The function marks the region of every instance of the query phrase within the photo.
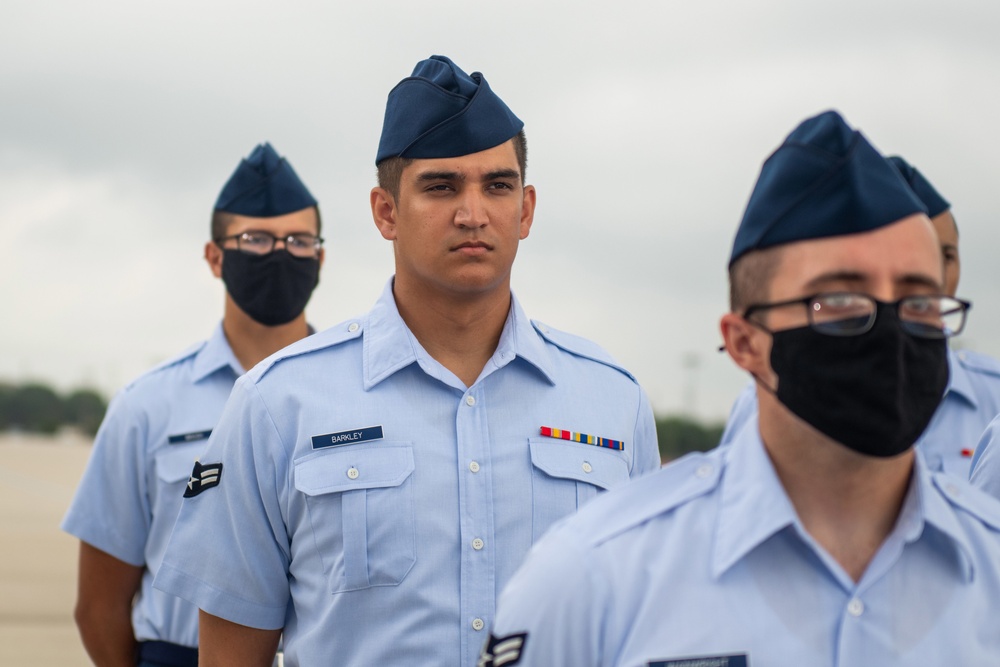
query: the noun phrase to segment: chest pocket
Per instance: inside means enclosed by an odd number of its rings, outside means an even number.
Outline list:
[[[532,514],[533,518],[532,541],[536,541],[557,520],[572,513],[600,492],[627,482],[629,478],[628,464],[621,452],[595,446],[545,438],[533,438],[528,441],[532,465]]]
[[[155,468],[157,477],[154,516],[170,516],[171,523],[181,507],[185,484],[189,479],[196,460],[204,450],[208,440],[194,442],[163,447],[155,455]]]
[[[411,479],[414,468],[412,445],[408,443],[381,443],[375,447],[350,446],[314,453],[294,463],[295,488],[305,495],[310,524],[333,593],[361,590],[376,586],[395,586],[404,579],[415,562],[415,521]]]

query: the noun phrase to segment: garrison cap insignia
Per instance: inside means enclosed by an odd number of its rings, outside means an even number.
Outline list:
[[[749,663],[747,653],[724,656],[702,656],[654,661],[647,663],[647,667],[748,667]]]
[[[182,444],[207,439],[212,434],[212,429],[182,434],[170,435],[168,438],[168,444]]]
[[[477,667],[498,667],[518,664],[527,638],[527,633],[519,633],[496,638],[492,633],[484,645],[477,663]]]
[[[624,442],[620,440],[616,440],[554,428],[546,426],[542,426],[539,433],[543,436],[566,440],[603,447],[620,451],[624,449]]]
[[[183,496],[185,498],[190,498],[196,496],[205,490],[219,485],[223,466],[222,462],[218,463],[203,464],[196,461]]]

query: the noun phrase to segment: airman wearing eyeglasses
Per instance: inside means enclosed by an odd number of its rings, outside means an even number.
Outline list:
[[[1000,504],[955,476],[931,471],[912,446],[932,418],[948,383],[947,338],[961,330],[968,304],[947,294],[940,250],[925,206],[866,138],[831,111],[802,122],[764,164],[736,236],[730,263],[731,309],[719,322],[727,353],[756,380],[759,410],[730,446],[691,455],[590,504],[545,537],[501,594],[493,636],[483,655],[483,665],[717,665],[721,667],[871,665],[883,667],[996,664],[1000,653]]]
[[[950,348],[948,353],[949,381],[944,397],[929,425],[915,445],[933,471],[944,471],[967,479],[975,446],[987,425],[1000,411],[1000,362],[988,356],[966,349]],[[945,276],[944,295],[955,298],[960,277],[959,235],[950,205],[921,173],[899,156],[887,158],[926,207],[939,243]],[[756,382],[750,382],[735,402],[720,443],[727,445],[757,412]],[[944,306],[951,320],[957,320],[969,306],[958,309],[956,303]],[[960,332],[951,327],[951,336]]]
[[[262,144],[242,161],[222,190],[215,205],[211,225],[212,240],[205,245],[205,258],[213,274],[224,281],[226,289],[223,318],[210,338],[141,376],[115,396],[98,434],[91,459],[62,528],[81,540],[76,618],[83,643],[93,662],[98,665],[197,666],[198,608],[151,587],[185,492],[197,485],[190,475],[193,463],[201,454],[238,376],[275,351],[309,335],[304,309],[317,282],[323,255],[318,204],[290,166],[269,144]]]

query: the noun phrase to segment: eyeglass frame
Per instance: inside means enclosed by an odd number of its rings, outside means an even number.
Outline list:
[[[216,238],[214,241],[221,249],[223,243],[228,240],[232,240],[236,241],[238,251],[248,254],[263,256],[270,254],[275,251],[277,242],[280,241],[284,244],[284,250],[295,257],[310,258],[318,257],[319,252],[322,248],[324,241],[322,237],[306,232],[298,232],[285,235],[281,237],[275,235],[269,232],[261,230],[246,230],[240,233]],[[270,248],[267,252],[261,253],[250,252],[243,250],[240,246],[240,238],[248,234],[254,234],[271,238]],[[313,251],[313,256],[304,256],[296,255],[289,250],[288,240],[296,237],[308,237],[312,239]]]
[[[774,303],[752,304],[744,309],[742,317],[750,323],[770,333],[774,333],[761,323],[749,319],[752,314],[770,309],[800,304],[806,306],[808,326],[820,334],[841,337],[850,337],[862,335],[871,330],[876,320],[879,306],[893,306],[897,317],[906,332],[916,337],[933,340],[946,339],[960,334],[964,329],[969,311],[972,306],[972,302],[943,294],[917,294],[905,296],[892,302],[885,302],[862,292],[837,291],[839,292],[819,292],[803,297]],[[816,326],[812,304],[822,297],[842,296],[859,296],[869,300],[875,305],[864,328],[857,331],[839,333],[832,330],[825,330]],[[947,333],[945,329],[933,329],[940,332],[941,336],[927,336],[906,325],[917,323],[899,318],[899,310],[902,303],[908,300],[923,298],[949,299],[957,303],[962,309],[962,318],[960,324],[954,331]]]

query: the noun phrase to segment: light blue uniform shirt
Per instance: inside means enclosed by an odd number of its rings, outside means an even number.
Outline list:
[[[754,417],[732,446],[688,456],[624,488],[603,497],[552,530],[533,551],[500,597],[494,632],[496,662],[483,661],[483,665],[510,664],[522,646],[520,667],[566,665],[575,667],[665,665],[691,667],[861,667],[996,666],[1000,658],[1000,504],[952,475],[930,472],[919,456],[898,521],[857,584],[804,529],[766,454]]]
[[[968,480],[974,450],[985,428],[1000,411],[1000,363],[990,357],[966,350],[949,350],[949,381],[945,395],[927,428],[915,444],[932,471],[944,471]],[[722,445],[729,444],[747,421],[757,414],[756,384],[751,382],[743,391],[734,404],[721,440]]]
[[[285,665],[472,665],[487,634],[498,594],[532,544],[552,524],[598,493],[659,466],[654,419],[647,399],[638,384],[595,344],[528,321],[515,298],[495,352],[470,388],[425,352],[403,323],[395,304],[390,283],[366,317],[346,322],[291,346],[261,363],[238,382],[202,462],[223,464],[219,484],[185,501],[155,586],[188,599],[209,613],[252,628],[284,629]],[[543,425],[625,442],[623,451],[540,436]]]
[[[1000,499],[1000,444],[996,444],[996,440],[1000,439],[1000,416],[991,422],[985,430],[976,450],[972,468],[971,484]]]
[[[198,611],[192,604],[153,589],[152,583],[166,547],[194,461],[202,453],[241,369],[219,324],[211,338],[143,375],[114,396],[97,436],[89,462],[62,527],[68,533],[126,563],[145,568],[138,598],[131,614],[136,640],[159,640],[191,647],[197,647]]]

